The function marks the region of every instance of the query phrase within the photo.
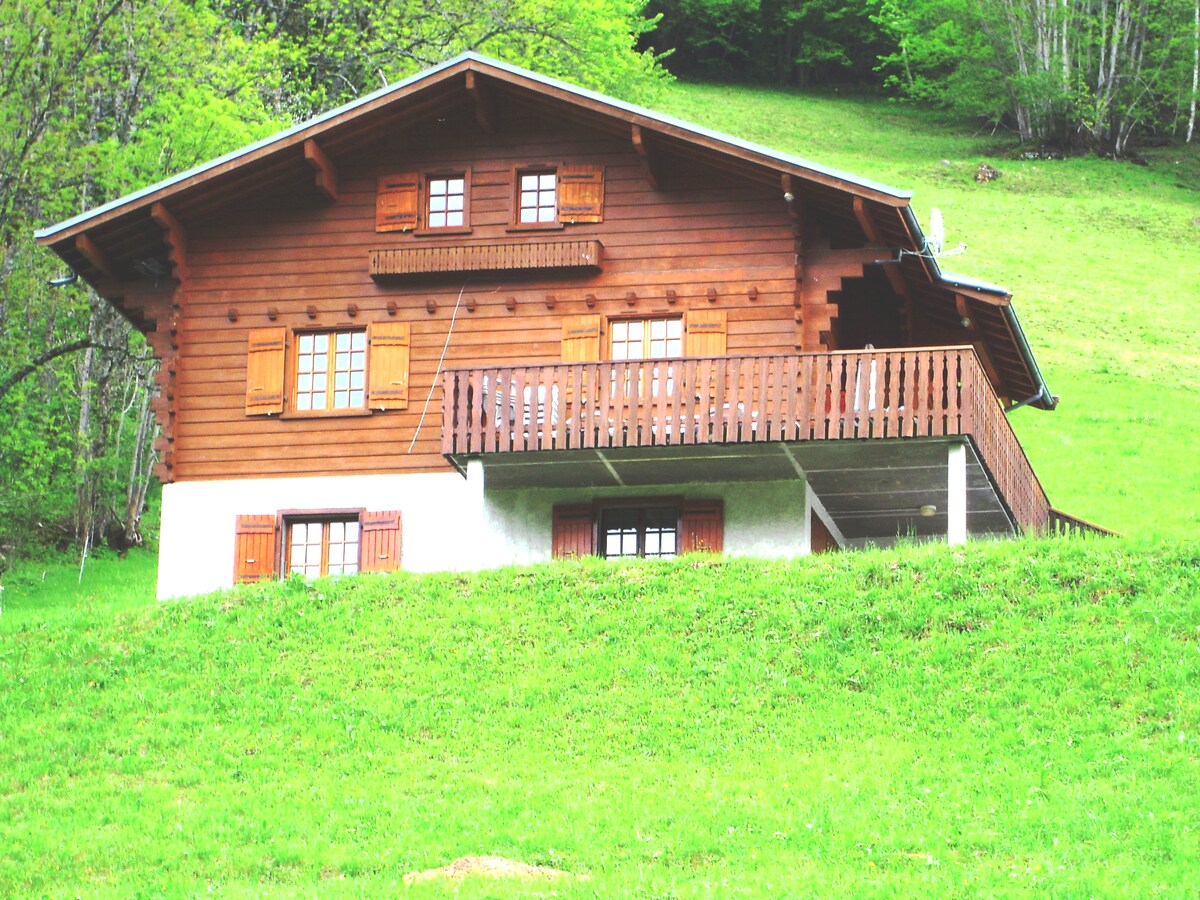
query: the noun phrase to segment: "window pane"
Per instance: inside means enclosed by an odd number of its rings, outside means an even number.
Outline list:
[[[446,223],[446,218],[445,213],[431,213],[429,217],[429,227],[444,227]]]
[[[429,193],[431,197],[436,196],[444,196],[447,191],[447,183],[445,179],[431,179],[429,182]]]
[[[429,207],[431,213],[433,212],[444,211],[447,207],[447,198],[444,196],[434,196],[430,198]]]
[[[329,335],[326,333],[322,333],[313,336],[314,339],[313,348],[316,353],[323,354],[328,353]]]
[[[556,176],[554,173],[546,173],[538,177],[538,187],[543,190],[552,190],[555,188]]]
[[[299,339],[299,352],[303,354],[311,354],[313,347],[313,335],[301,335]]]
[[[456,179],[451,179],[448,184],[447,193],[460,195],[464,193],[465,182],[461,177]]]
[[[533,191],[537,189],[538,183],[538,175],[521,175],[520,186],[522,191]]]
[[[556,217],[554,207],[543,207],[538,210],[539,221],[544,222],[553,222]]]
[[[459,211],[460,212],[451,212],[446,215],[446,224],[449,226],[460,226],[463,224],[464,220],[463,212]]]

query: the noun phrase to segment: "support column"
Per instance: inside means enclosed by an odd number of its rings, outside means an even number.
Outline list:
[[[947,511],[948,518],[947,541],[950,546],[964,545],[967,541],[967,462],[966,445],[962,443],[953,443],[948,446],[948,486]]]
[[[474,535],[471,569],[485,568],[493,565],[491,531],[488,520],[485,490],[485,471],[482,459],[475,457],[468,460],[466,465],[467,497],[467,513],[469,520],[467,527],[468,534]]]

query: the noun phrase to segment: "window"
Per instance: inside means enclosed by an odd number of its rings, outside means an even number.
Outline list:
[[[688,500],[677,496],[635,499],[602,499],[587,503],[556,505],[553,509],[551,532],[551,554],[556,558],[596,555],[604,557],[668,557],[691,552],[721,552],[723,547],[723,503],[719,500]]]
[[[401,519],[399,510],[371,512],[352,509],[326,509],[322,510],[285,510],[275,514],[238,515],[236,523],[234,580],[240,583],[267,580],[282,574],[295,573],[310,577],[395,571],[399,567],[401,555]]]
[[[617,508],[603,509],[600,516],[601,554],[607,558],[622,557],[674,557],[677,553],[679,517],[679,510],[673,507],[655,508]]]
[[[294,409],[300,412],[363,408],[365,403],[366,351],[367,342],[365,330],[335,332],[303,333],[297,335],[296,350]]]
[[[432,229],[441,228],[462,228],[465,224],[465,178],[460,175],[445,177],[429,177],[426,182],[426,190],[427,198],[425,227]]]
[[[553,170],[539,172],[535,171],[518,172],[518,215],[517,220],[519,224],[549,224],[558,222],[557,185],[557,173]]]
[[[289,414],[361,415],[369,411],[407,409],[411,327],[409,322],[385,320],[368,324],[365,329],[333,331],[291,331],[284,326],[253,330],[247,336],[246,414],[252,416],[277,416]]]
[[[615,320],[610,323],[610,359],[617,360],[651,359],[683,356],[683,325],[681,317],[667,318],[658,318]]]
[[[286,571],[313,578],[329,575],[352,575],[359,571],[359,522],[356,516],[352,519],[341,519],[298,521],[287,521],[287,548]]]

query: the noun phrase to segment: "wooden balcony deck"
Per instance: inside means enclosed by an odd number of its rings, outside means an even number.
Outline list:
[[[1014,521],[1024,530],[1044,530],[1049,522],[1050,505],[971,346],[786,355],[646,360],[450,370],[444,375],[443,452],[453,460],[475,455],[564,450],[832,441],[895,441],[962,436],[968,438]]]

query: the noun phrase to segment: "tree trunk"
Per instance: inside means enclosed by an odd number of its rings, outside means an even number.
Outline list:
[[[1193,55],[1192,92],[1186,139],[1188,143],[1192,142],[1195,132],[1197,105],[1197,94],[1200,89],[1200,0],[1196,0],[1194,12],[1193,41]]]

